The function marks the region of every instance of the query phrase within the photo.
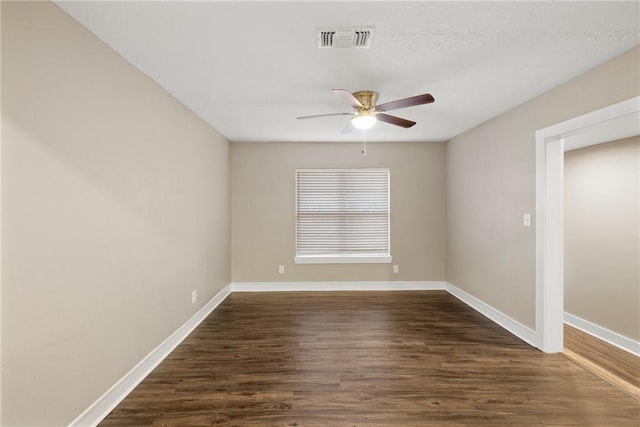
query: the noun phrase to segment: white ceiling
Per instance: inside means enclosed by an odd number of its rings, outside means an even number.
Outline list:
[[[368,141],[443,141],[455,136],[637,45],[640,41],[640,2],[421,2],[379,1],[372,2],[250,1],[81,2],[57,0],[58,5],[232,141],[325,141],[362,140],[362,131],[340,135],[349,117],[296,120],[297,116],[351,111],[349,106],[330,92],[331,88],[378,91],[380,103],[423,93],[431,93],[437,102],[391,112],[419,123],[408,130],[378,122],[367,134]],[[326,27],[375,26],[371,49],[317,49],[316,29]]]

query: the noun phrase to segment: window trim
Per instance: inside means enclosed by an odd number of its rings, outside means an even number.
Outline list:
[[[344,255],[296,255],[294,258],[294,264],[384,264],[382,263],[388,264],[392,262],[392,255],[352,255],[346,254]]]
[[[388,264],[392,262],[391,249],[391,175],[390,168],[379,167],[381,168],[297,168],[294,173],[295,177],[294,216],[295,228],[294,233],[295,245],[294,249],[296,253],[294,260],[294,264]],[[314,172],[366,171],[386,171],[388,180],[387,195],[388,229],[387,232],[388,253],[348,254],[309,254],[299,255],[297,252],[298,228],[298,173],[307,171]]]

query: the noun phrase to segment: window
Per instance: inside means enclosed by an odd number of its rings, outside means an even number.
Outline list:
[[[296,173],[296,263],[391,263],[390,238],[389,169],[298,169]]]

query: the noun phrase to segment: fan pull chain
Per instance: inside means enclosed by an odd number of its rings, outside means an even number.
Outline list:
[[[363,133],[364,135],[362,147],[361,154],[362,152],[363,157],[366,157],[367,155],[367,147],[366,142],[367,144],[366,133],[366,129]]]

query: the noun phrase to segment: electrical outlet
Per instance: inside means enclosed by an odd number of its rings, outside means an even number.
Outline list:
[[[195,288],[192,292],[191,298],[192,304],[196,304],[195,303],[197,300],[197,291]]]
[[[399,271],[399,266],[397,265],[393,265],[393,273],[397,274]]]
[[[279,266],[278,270],[279,274],[284,274],[285,272],[285,266],[283,265],[279,265]]]

